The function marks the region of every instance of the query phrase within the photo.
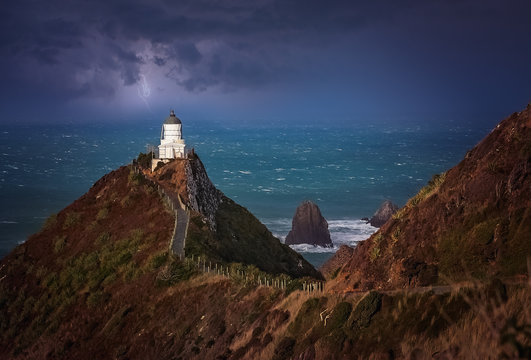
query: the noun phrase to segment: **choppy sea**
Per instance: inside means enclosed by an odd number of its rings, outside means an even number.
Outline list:
[[[447,126],[419,125],[381,125],[361,124],[343,127],[261,126],[226,127],[218,124],[184,122],[183,131],[186,143],[199,154],[211,179],[220,190],[255,214],[282,242],[291,228],[291,219],[298,204],[307,199],[317,203],[328,222],[334,247],[330,249],[301,245],[293,247],[316,266],[320,266],[343,244],[355,245],[377,230],[359,219],[371,216],[386,198],[401,206],[435,174],[446,170],[456,164],[490,129],[449,122]],[[126,124],[24,126],[20,125],[0,126],[0,258],[39,229],[49,215],[58,211],[86,192],[93,183],[109,171],[128,163],[150,144],[157,144],[161,124],[149,123]]]

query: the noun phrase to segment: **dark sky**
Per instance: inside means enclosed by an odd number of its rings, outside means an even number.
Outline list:
[[[454,0],[450,1],[382,0],[367,1],[267,0],[51,0],[45,1],[5,0],[0,8],[0,123],[14,122],[121,121],[163,118],[171,107],[184,118],[210,119],[249,123],[294,121],[300,123],[366,121],[378,118],[410,117],[446,119],[435,114],[488,114],[484,121],[519,110],[531,100],[531,0]]]

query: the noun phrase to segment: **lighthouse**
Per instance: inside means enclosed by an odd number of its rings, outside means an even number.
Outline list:
[[[182,138],[182,121],[175,115],[174,110],[170,110],[170,117],[167,117],[162,126],[160,144],[158,147],[160,160],[166,160],[178,158],[184,158],[186,153],[186,146],[184,141]]]

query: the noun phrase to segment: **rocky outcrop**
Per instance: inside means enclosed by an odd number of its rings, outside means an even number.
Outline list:
[[[392,216],[392,215],[398,211],[398,206],[393,203],[389,200],[386,200],[374,214],[369,221],[370,225],[376,227],[380,227],[388,221]]]
[[[188,204],[190,208],[202,214],[213,228],[215,228],[216,217],[216,213],[222,200],[223,195],[211,182],[201,161],[198,156],[194,154],[187,163],[185,170],[186,174],[187,183]]]
[[[222,192],[217,189],[211,182],[203,165],[199,157],[195,153],[184,159],[175,159],[156,171],[149,175],[168,192],[175,197],[179,196],[182,201],[189,209],[200,213],[212,229],[215,229],[216,223],[215,216],[223,197]]]
[[[333,246],[328,228],[328,224],[325,218],[321,214],[319,207],[311,201],[305,201],[297,208],[292,221],[292,229],[288,234],[285,242],[287,245],[302,244],[308,244],[316,246],[331,247]]]

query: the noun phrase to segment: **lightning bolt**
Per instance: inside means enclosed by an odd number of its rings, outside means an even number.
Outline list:
[[[137,88],[139,97],[143,100],[149,110],[151,110],[148,101],[149,96],[150,97],[151,93],[151,89],[148,84],[146,78],[143,74],[139,75],[140,80],[139,84]]]

